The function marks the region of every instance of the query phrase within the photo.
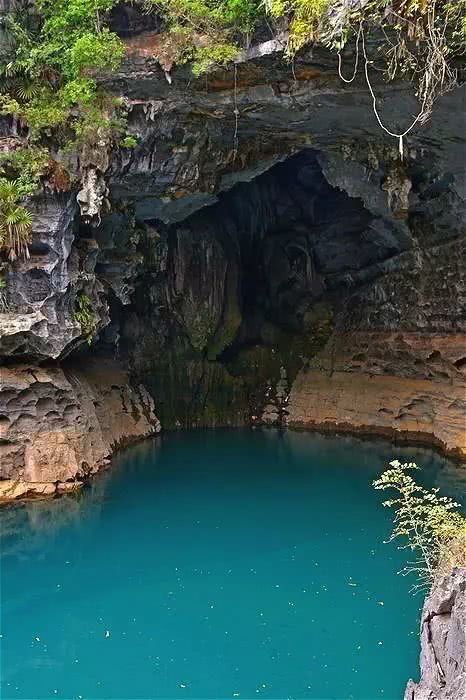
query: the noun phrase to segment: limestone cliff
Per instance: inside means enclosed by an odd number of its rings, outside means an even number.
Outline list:
[[[466,638],[465,631],[466,609],[466,569],[454,569],[451,574],[435,584],[425,601],[421,618],[421,654],[420,659],[421,681],[417,684],[410,680],[405,691],[405,700],[457,700],[466,696]]]
[[[0,410],[3,479],[56,482],[93,472],[124,437],[148,434],[157,422],[138,407],[136,421],[124,393],[150,407],[147,391],[165,428],[268,423],[374,432],[429,442],[449,452],[465,456],[466,283],[465,274],[464,90],[460,88],[439,100],[430,123],[409,132],[401,162],[397,144],[379,129],[362,77],[347,86],[339,78],[335,56],[322,48],[303,49],[292,66],[284,61],[278,37],[263,36],[228,69],[214,70],[196,81],[187,66],[170,67],[169,82],[160,59],[161,27],[130,6],[115,15],[115,28],[126,41],[127,55],[120,71],[100,77],[107,90],[123,98],[128,110],[128,129],[138,145],[108,153],[104,143],[87,149],[79,166],[84,183],[58,195],[47,186],[31,200],[34,227],[29,260],[4,266],[5,288],[0,290],[0,354],[3,401]],[[385,121],[398,130],[417,109],[409,86],[399,82],[388,84],[375,71],[373,80]],[[87,394],[104,406],[111,396],[125,425],[113,426],[94,444],[84,445],[86,435],[102,433],[102,418]],[[0,122],[0,146],[7,148],[14,125],[5,117]],[[105,368],[111,360],[120,377],[109,391]],[[91,333],[80,320],[79,308],[84,299],[90,315]],[[91,387],[80,395],[73,379],[78,362],[81,386]],[[355,58],[347,48],[342,58],[349,63]],[[74,417],[81,416],[76,434]]]
[[[396,440],[414,440],[437,446],[448,453],[462,457],[466,455],[465,409],[466,389],[464,355],[465,349],[464,336],[453,334],[405,332],[401,328],[399,332],[375,331],[335,334],[324,349],[300,373],[293,385],[289,399],[286,421],[291,426],[298,426],[321,430],[333,430],[385,435]]]

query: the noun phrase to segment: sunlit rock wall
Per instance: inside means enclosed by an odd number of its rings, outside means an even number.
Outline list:
[[[0,498],[9,500],[28,495],[35,496],[50,495],[56,492],[77,488],[83,480],[107,464],[110,456],[117,446],[154,434],[160,430],[153,400],[143,386],[132,386],[126,373],[112,361],[102,359],[94,361],[88,359],[84,367],[68,366],[64,369],[56,367],[31,367],[27,365],[0,368]]]

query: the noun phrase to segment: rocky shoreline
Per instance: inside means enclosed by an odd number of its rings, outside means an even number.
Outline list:
[[[85,369],[75,366],[66,368],[18,366],[1,368],[0,414],[4,417],[0,424],[0,455],[3,477],[0,483],[0,503],[35,497],[49,497],[80,488],[84,481],[108,464],[112,454],[117,448],[157,433],[161,425],[155,414],[154,402],[143,386],[131,386],[127,373],[113,361],[104,360],[97,362],[87,362]]]
[[[6,478],[0,480],[0,505],[38,498],[50,498],[78,490],[91,478],[103,469],[109,468],[113,457],[120,449],[160,433],[162,427],[154,412],[155,408],[149,394],[141,387],[133,388],[126,377],[121,383],[109,385],[102,384],[92,385],[85,373],[73,375],[85,390],[87,398],[91,397],[94,408],[86,418],[84,414],[87,401],[81,405],[77,424],[62,416],[50,430],[29,432],[22,421],[8,429],[0,425],[0,455]],[[390,440],[395,445],[423,446],[437,451],[460,465],[465,463],[464,450],[454,447],[446,450],[446,445],[432,434],[373,425],[357,425],[336,421],[299,421],[287,419],[287,423],[281,426],[291,430],[300,430],[331,435],[347,435],[365,439],[380,438]],[[39,369],[40,381],[53,384],[55,392],[66,386],[61,370],[53,372],[53,383],[49,371]],[[266,419],[260,422],[254,421],[252,427],[270,427]],[[6,385],[11,390],[13,382],[18,388],[19,381],[15,381]],[[26,374],[30,376],[30,368],[24,368]],[[36,417],[39,426],[43,417]],[[113,382],[116,373],[113,367]]]
[[[435,447],[446,454],[466,461],[466,436],[464,406],[466,383],[462,368],[466,339],[462,334],[453,335],[408,333],[364,333],[358,332],[339,337],[311,360],[310,364],[300,372],[291,389],[286,420],[287,425],[323,430],[380,435],[399,441],[415,441]]]

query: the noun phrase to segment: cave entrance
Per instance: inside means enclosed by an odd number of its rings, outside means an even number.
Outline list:
[[[152,386],[165,424],[178,426],[240,424],[264,414],[264,406],[275,403],[270,422],[280,422],[290,384],[303,365],[325,345],[331,333],[347,284],[348,273],[367,264],[375,250],[371,229],[372,217],[361,201],[327,183],[316,151],[307,148],[249,182],[240,183],[219,196],[218,202],[200,210],[182,222],[167,227],[156,220],[145,225],[149,249],[147,265],[134,295],[134,302],[122,320],[122,341],[135,373]]]

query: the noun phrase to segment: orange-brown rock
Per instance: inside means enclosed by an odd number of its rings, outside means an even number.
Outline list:
[[[408,333],[364,333],[360,332],[334,338],[308,368],[299,374],[290,391],[287,421],[288,425],[318,429],[386,435],[392,438],[426,442],[439,447],[446,452],[466,459],[466,338],[463,334],[451,335]]]
[[[160,428],[152,398],[142,386],[132,387],[126,372],[110,360],[87,360],[84,369],[69,366],[65,368],[20,366],[0,368],[0,499],[7,500],[33,495],[44,496],[75,488],[85,478],[107,464],[109,457],[118,446],[158,432]]]

